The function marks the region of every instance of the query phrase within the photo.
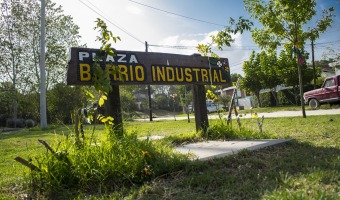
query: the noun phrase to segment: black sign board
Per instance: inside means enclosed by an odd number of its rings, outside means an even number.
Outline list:
[[[93,76],[94,65],[99,64],[103,70],[105,70],[110,78],[112,84],[120,85],[121,84],[146,84],[150,85],[161,84],[210,84],[219,85],[230,84],[230,72],[228,58],[212,58],[195,55],[190,56],[184,55],[161,53],[147,52],[125,51],[114,50],[115,54],[114,56],[107,55],[104,59],[99,49],[79,48],[71,48],[69,65],[67,75],[67,84],[72,85],[91,85]]]

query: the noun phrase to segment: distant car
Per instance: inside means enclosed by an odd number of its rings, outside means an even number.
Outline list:
[[[219,110],[222,110],[223,108],[223,106],[219,104],[216,104],[211,101],[206,101],[207,111],[208,113],[215,112]]]

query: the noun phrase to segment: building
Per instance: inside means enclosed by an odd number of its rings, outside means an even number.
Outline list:
[[[237,89],[235,98],[236,106],[239,107],[240,110],[246,109],[250,109],[250,108],[254,107],[254,103],[253,98],[252,96],[247,96],[246,92],[243,90]],[[234,91],[236,88],[236,86],[233,86],[219,90],[215,91],[220,95],[225,95],[232,96]]]

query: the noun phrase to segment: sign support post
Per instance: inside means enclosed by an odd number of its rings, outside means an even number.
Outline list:
[[[123,131],[123,124],[121,108],[120,101],[120,94],[119,85],[110,85],[112,86],[112,90],[109,94],[108,92],[108,100],[107,98],[108,103],[104,104],[105,106],[105,111],[107,114],[107,116],[111,116],[115,119],[113,120],[114,126],[114,130],[122,133]]]
[[[193,94],[194,110],[195,116],[196,132],[199,132],[201,129],[201,131],[206,132],[207,128],[209,127],[207,111],[206,104],[206,98],[205,89],[204,85],[192,85],[193,89],[192,90]]]

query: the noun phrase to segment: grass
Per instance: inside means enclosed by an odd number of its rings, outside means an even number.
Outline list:
[[[301,117],[281,118],[269,118],[264,120],[263,132],[276,138],[291,138],[295,140],[284,144],[270,147],[255,151],[243,151],[236,155],[204,162],[194,161],[177,170],[156,178],[142,185],[137,185],[119,193],[110,193],[103,196],[97,194],[88,199],[100,199],[104,198],[111,199],[119,198],[134,199],[265,199],[340,199],[340,133],[340,115],[331,115],[329,116],[309,116],[305,119]],[[0,199],[23,199],[25,189],[22,184],[24,174],[28,172],[26,168],[12,160],[15,156],[19,155],[25,158],[29,158],[46,151],[42,145],[38,144],[37,139],[43,139],[50,143],[60,140],[69,130],[63,126],[52,130],[44,131],[30,131],[24,130],[0,134],[1,153],[0,158]],[[138,136],[155,135],[186,137],[190,138],[194,136],[195,122],[179,121],[129,122],[125,123],[126,130],[138,130]],[[241,119],[242,126],[254,131],[258,131],[256,119]],[[80,193],[78,198],[83,199],[87,195]],[[238,128],[237,123],[233,122],[234,129]],[[215,121],[210,121],[211,126]]]
[[[138,132],[139,136],[143,136],[156,135],[163,136],[176,135],[195,132],[196,128],[195,127],[195,123],[192,119],[190,123],[189,123],[185,120],[178,120],[176,121],[172,120],[160,121],[156,121],[148,122],[148,120],[144,121],[126,122],[125,125],[128,131],[132,131],[135,130]]]

